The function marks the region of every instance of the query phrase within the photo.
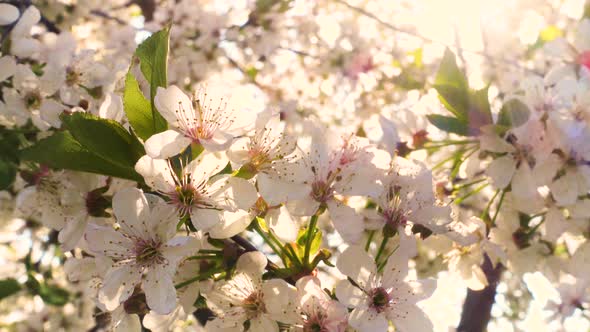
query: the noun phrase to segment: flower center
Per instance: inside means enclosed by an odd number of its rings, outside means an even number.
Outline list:
[[[179,212],[180,216],[184,216],[190,213],[191,209],[196,206],[200,199],[199,193],[192,183],[188,181],[182,181],[176,186],[175,190],[167,194],[170,198],[170,204],[174,205]]]
[[[164,258],[160,252],[160,248],[161,244],[157,241],[151,240],[138,239],[135,243],[135,247],[134,249],[137,262],[142,265],[162,262]]]
[[[39,108],[41,104],[41,96],[38,92],[34,91],[35,92],[30,92],[25,95],[24,100],[26,105],[29,110],[34,110]]]
[[[369,292],[370,298],[370,307],[374,309],[378,312],[382,312],[391,305],[392,299],[388,292],[382,287],[378,287]]]
[[[333,195],[331,187],[329,184],[321,180],[318,180],[312,183],[312,190],[311,194],[312,198],[318,202],[323,203],[327,202]]]
[[[249,317],[252,318],[257,316],[258,314],[266,312],[266,308],[263,299],[263,293],[260,291],[256,291],[251,293],[247,298],[243,300],[242,307],[246,310]]]
[[[80,78],[81,74],[76,71],[76,70],[72,68],[68,68],[66,71],[66,83],[68,86],[72,86],[78,83]]]

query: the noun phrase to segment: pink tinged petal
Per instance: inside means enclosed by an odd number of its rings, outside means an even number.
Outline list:
[[[321,288],[320,280],[316,277],[310,276],[306,276],[299,279],[296,283],[296,287],[298,291],[298,298],[301,305],[306,311],[311,311],[316,300],[325,301],[329,301],[330,299],[327,295]]]
[[[41,17],[39,10],[34,6],[29,6],[22,14],[20,18],[15,26],[12,30],[12,34],[11,34],[14,39],[20,39],[18,37],[22,37],[29,34],[32,27],[40,21]]]
[[[172,239],[165,244],[161,251],[162,255],[167,259],[170,266],[175,269],[178,263],[184,258],[190,255],[194,254],[198,251],[200,247],[200,243],[198,239],[194,237],[186,236],[179,236]]]
[[[231,144],[235,135],[230,133],[225,132],[218,128],[210,139],[200,139],[199,142],[201,143],[205,150],[212,152],[219,152],[227,149]]]
[[[350,326],[354,327],[358,332],[386,332],[388,329],[388,321],[386,318],[384,313],[381,314],[374,310],[366,308],[356,308],[350,313],[349,322]],[[407,332],[415,332],[409,330]]]
[[[249,153],[248,155],[249,148],[249,144],[251,139],[248,137],[242,137],[235,140],[227,151],[227,155],[230,161],[240,166],[249,161]]]
[[[72,217],[67,217],[65,226],[60,232],[58,236],[58,240],[62,245],[62,250],[67,251],[74,249],[82,237],[86,229],[88,222],[88,217],[84,214],[79,214],[78,216]]]
[[[341,280],[336,284],[335,291],[336,296],[339,302],[348,307],[351,308],[359,307],[360,306],[367,301],[367,297],[365,293],[360,289],[352,284],[347,280]]]
[[[237,262],[236,269],[237,272],[244,272],[248,274],[252,279],[259,278],[264,272],[268,261],[265,255],[258,251],[248,252],[240,256]]]
[[[142,190],[135,188],[124,188],[116,193],[113,199],[113,211],[118,223],[120,224],[122,231],[128,235],[139,237],[143,239],[149,239],[151,235],[146,223],[149,217],[150,209],[146,198]]]
[[[398,232],[400,241],[400,245],[398,250],[405,253],[409,257],[415,257],[417,254],[417,246],[416,239],[409,228],[407,229],[404,227],[399,227]]]
[[[104,277],[103,285],[99,291],[98,298],[100,302],[104,304],[107,310],[111,311],[115,309],[123,302],[129,298],[133,292],[135,285],[139,284],[141,277],[141,271],[139,267],[134,265],[123,265],[123,266],[111,268]]]
[[[152,267],[150,267],[142,284],[142,288],[145,293],[147,303],[151,310],[161,315],[169,314],[176,306],[176,291],[172,277],[173,271],[168,270],[168,265],[161,264],[157,264]]]
[[[274,320],[292,324],[297,322],[299,317],[296,309],[297,289],[293,286],[281,279],[271,279],[264,282],[262,286],[262,291],[264,296],[265,306],[270,317]]]
[[[268,212],[266,216],[266,220],[272,230],[276,235],[279,239],[285,242],[294,242],[297,237],[299,229],[299,222],[294,219],[291,215],[286,207],[283,205],[278,209],[273,209]]]
[[[357,283],[361,288],[365,289],[369,284],[370,279],[376,274],[376,266],[373,258],[359,246],[350,246],[338,257],[337,264],[337,268],[345,275],[349,277]]]
[[[19,17],[19,12],[18,8],[12,5],[3,3],[1,4],[0,5],[0,26],[8,25],[16,21]]]
[[[567,205],[573,205],[576,201],[578,197],[578,181],[584,181],[582,177],[576,176],[578,173],[571,170],[567,170],[564,175],[559,178],[549,185],[551,192],[552,196],[558,204],[562,206]]]
[[[40,114],[41,118],[52,126],[57,128],[61,125],[61,121],[59,118],[60,114],[66,109],[62,104],[58,103],[53,100],[49,99],[44,100],[40,107]]]
[[[302,183],[293,182],[283,178],[274,172],[262,172],[257,175],[257,182],[260,194],[268,204],[272,206],[281,204],[290,200],[301,199],[309,194],[309,186]]]
[[[408,267],[409,257],[405,253],[400,250],[396,250],[389,258],[386,264],[383,269],[383,274],[382,283],[384,287],[389,287],[395,284],[399,283],[405,279],[408,273]]]
[[[122,316],[118,323],[116,325],[116,329],[115,327],[114,332],[138,331],[141,331],[142,327],[140,320],[138,315],[130,315],[122,312],[121,316]],[[120,309],[123,310],[125,309]]]
[[[516,169],[516,163],[511,155],[507,155],[496,159],[491,162],[487,169],[487,173],[496,188],[503,189],[507,187],[510,183],[513,175]]]
[[[223,211],[221,222],[209,231],[209,235],[213,238],[222,239],[231,237],[245,231],[251,222],[254,217],[247,211],[243,210],[239,210],[234,212],[227,211]]]
[[[179,220],[178,213],[174,206],[162,201],[154,205],[151,210],[148,219],[148,225],[151,234],[154,234],[159,240],[164,242],[172,238],[176,233],[176,227]]]
[[[168,130],[154,135],[147,139],[145,143],[146,154],[153,158],[160,159],[166,159],[181,153],[192,141],[191,139],[176,131],[172,130]]]
[[[279,328],[277,322],[271,319],[266,314],[262,314],[250,320],[250,330],[254,332],[254,331],[259,332],[279,332]],[[243,331],[242,327],[239,331]]]
[[[214,175],[218,173],[226,167],[229,161],[225,153],[220,153],[202,152],[197,159],[193,160],[187,165],[185,169],[185,173],[189,173],[194,184],[198,184],[203,181],[206,181]]]
[[[394,291],[392,296],[396,297],[396,303],[409,303],[414,304],[421,301],[425,300],[431,297],[437,287],[437,279],[424,279],[422,280],[415,280],[404,282],[398,283],[393,286]]]
[[[531,169],[527,162],[521,162],[512,179],[512,183],[511,187],[513,195],[519,198],[527,199],[533,197],[537,192],[537,187],[533,178]]]
[[[80,259],[76,258],[70,258],[65,262],[64,267],[64,272],[66,273],[68,280],[74,282],[83,281],[87,281],[91,279],[96,273],[96,266],[94,257],[85,257]]]
[[[168,162],[163,159],[154,159],[147,155],[145,155],[139,159],[135,165],[135,169],[139,174],[143,176],[147,184],[151,187],[163,192],[168,192],[175,189],[175,182],[170,171]]]
[[[156,313],[152,311],[145,316],[142,321],[145,328],[149,329],[151,331],[157,332],[170,331],[170,330],[178,320],[185,319],[186,315],[185,311],[180,307],[178,307],[170,313],[165,315],[161,315]]]
[[[388,311],[387,315],[399,332],[430,332],[434,330],[433,325],[429,318],[421,309],[414,305],[395,305]]]
[[[191,212],[191,220],[193,224],[197,230],[209,231],[210,230],[217,225],[222,223],[224,212],[223,210],[209,209],[194,208]]]
[[[545,215],[545,220],[544,224],[545,230],[545,238],[550,241],[554,242],[558,240],[561,235],[568,229],[568,225],[563,214],[559,209],[555,207],[551,207]]]
[[[193,110],[191,101],[187,95],[175,85],[172,85],[167,88],[158,87],[154,101],[155,106],[160,113],[168,122],[168,123],[177,128],[180,128],[179,121],[179,116],[183,121],[193,124],[196,117],[193,115],[197,114]],[[186,120],[185,116],[190,116]]]
[[[123,259],[129,257],[133,254],[133,244],[131,240],[110,227],[102,227],[90,225],[87,230],[84,236],[90,250],[94,253],[118,259]]]
[[[224,196],[226,201],[230,202],[234,209],[249,209],[257,202],[258,196],[255,186],[247,180],[241,178],[233,177],[229,177],[228,180],[228,185],[224,192]]]
[[[328,207],[328,211],[335,228],[344,240],[350,243],[356,243],[361,239],[364,229],[363,217],[352,208],[339,201],[331,200],[327,202]]]

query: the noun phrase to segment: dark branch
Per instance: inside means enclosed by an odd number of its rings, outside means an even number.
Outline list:
[[[42,15],[41,18],[40,22],[46,27],[49,32],[52,32],[58,34],[62,31],[56,26],[56,24],[55,23],[49,20],[46,16]]]
[[[500,263],[494,268],[489,257],[485,254],[482,269],[488,280],[488,285],[482,290],[478,291],[468,290],[464,304],[460,322],[456,332],[484,332],[491,317],[491,310],[495,300],[496,288],[504,268]]]

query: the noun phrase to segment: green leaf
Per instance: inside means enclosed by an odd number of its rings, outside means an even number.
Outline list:
[[[170,25],[153,34],[138,46],[135,52],[140,61],[140,68],[145,78],[150,84],[150,99],[152,114],[153,127],[156,133],[166,130],[167,124],[164,118],[158,113],[154,104],[154,99],[158,87],[167,87],[167,64],[169,47]]]
[[[444,116],[436,114],[432,114],[427,116],[428,120],[435,126],[440,129],[446,132],[453,133],[463,136],[469,136],[469,128],[467,124],[453,117]]]
[[[70,293],[64,289],[54,285],[50,285],[43,283],[39,289],[39,294],[45,303],[56,306],[63,306],[68,302]]]
[[[512,99],[505,102],[501,109],[499,113],[497,123],[495,124],[509,128],[514,127],[518,127],[524,124],[528,119],[530,115],[530,111],[527,105],[526,105],[521,101],[517,99]]]
[[[468,123],[469,131],[470,135],[476,135],[480,133],[480,128],[486,125],[492,124],[493,120],[490,106],[488,96],[488,87],[478,90],[470,90],[469,95],[469,102]]]
[[[4,190],[10,187],[14,181],[16,176],[16,166],[14,163],[1,159],[0,160],[0,190]]]
[[[22,160],[32,161],[59,169],[66,169],[100,174],[127,179],[139,182],[143,181],[142,177],[136,172],[133,167],[125,167],[120,165],[114,164],[109,161],[86,149],[67,131],[60,131],[49,137],[42,139],[32,146],[21,150],[20,156]]]
[[[79,112],[75,112],[68,115],[65,113],[60,117],[64,125],[78,142],[86,149],[106,160],[118,165],[125,167],[134,168],[135,164],[145,153],[143,146],[134,135],[130,134],[122,125],[115,121],[97,117],[89,113]]]
[[[469,102],[469,93],[467,79],[457,65],[454,54],[447,48],[442,60],[433,85],[439,94],[439,98],[445,107],[459,119],[463,121],[467,121]]]
[[[129,71],[126,76],[124,93],[123,98],[124,110],[134,131],[139,137],[145,141],[150,137],[158,132],[158,128],[154,127],[154,121],[150,101],[146,99],[141,91],[138,82],[132,74]]]
[[[298,252],[303,256],[305,250],[305,246],[307,242],[308,229],[304,228],[299,231],[296,242],[298,246]],[[320,247],[322,240],[322,233],[319,229],[314,235],[311,245],[310,250],[310,257],[317,253]]]
[[[6,279],[0,280],[0,300],[1,300],[16,293],[22,289],[21,285],[18,282],[18,281],[12,278],[8,278]]]

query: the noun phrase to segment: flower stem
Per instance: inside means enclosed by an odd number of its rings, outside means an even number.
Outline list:
[[[390,237],[384,236],[382,240],[376,255],[375,260],[378,266],[379,263],[378,263],[382,255],[385,250],[385,248]]]
[[[503,203],[504,198],[506,191],[504,190],[502,190],[502,192],[500,196],[499,202],[494,215],[490,223],[491,226],[489,227],[493,227],[495,224],[495,222],[500,210]]]
[[[459,205],[466,199],[475,194],[479,192],[489,185],[489,183],[485,183],[480,186],[455,200],[455,204]]]
[[[178,289],[182,288],[191,284],[197,281],[201,281],[205,280],[218,273],[224,272],[226,270],[222,267],[218,267],[207,271],[207,272],[202,274],[200,273],[195,277],[189,279],[185,281],[179,283],[175,285],[175,288]]]
[[[311,218],[307,231],[307,235],[303,263],[307,265],[311,264],[310,260],[310,256],[311,246],[316,233],[318,217],[319,217],[318,213],[316,212]]]
[[[376,232],[377,231],[371,230],[373,231],[370,231],[368,236],[367,241],[365,245],[365,251],[368,252],[370,248],[370,245],[374,236]]]
[[[257,219],[254,222],[254,229],[263,239],[269,246],[274,253],[279,256],[281,260],[286,267],[286,262],[285,257],[286,257],[292,260],[292,259],[289,254],[280,243],[275,243],[269,236],[261,227]]]

